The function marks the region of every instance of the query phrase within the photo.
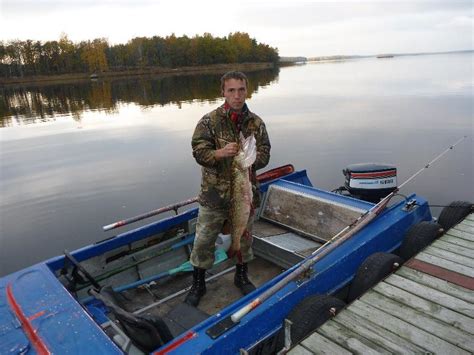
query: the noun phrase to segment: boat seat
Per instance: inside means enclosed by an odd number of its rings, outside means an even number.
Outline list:
[[[169,341],[174,339],[168,327],[160,317],[151,317],[138,315],[128,312],[120,306],[119,297],[116,297],[116,293],[110,286],[102,288],[99,292],[92,289],[90,292],[95,298],[103,302],[114,315],[122,327],[124,331],[133,343],[136,346],[142,351],[149,353],[158,348]]]
[[[209,317],[207,313],[185,303],[181,303],[169,311],[164,317],[154,316],[147,316],[134,314],[126,310],[125,306],[121,300],[122,296],[110,287],[110,286],[101,288],[99,292],[92,289],[90,292],[95,298],[103,302],[114,315],[121,325],[124,331],[133,343],[141,350],[148,353],[158,348],[171,340]]]
[[[366,210],[348,205],[337,201],[330,194],[322,195],[315,195],[313,190],[309,187],[293,185],[289,186],[288,182],[281,181],[270,186],[267,192],[261,208],[260,218],[318,242],[326,242],[366,211]]]

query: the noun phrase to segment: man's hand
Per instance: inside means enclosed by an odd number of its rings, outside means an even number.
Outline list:
[[[224,147],[215,151],[215,158],[218,160],[229,157],[232,157],[238,154],[239,148],[237,143],[229,143]]]

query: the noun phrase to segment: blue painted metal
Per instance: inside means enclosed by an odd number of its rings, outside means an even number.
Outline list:
[[[427,201],[413,194],[409,199],[416,199],[419,205],[411,211],[403,211],[403,200],[389,208],[368,226],[314,265],[310,276],[288,284],[249,314],[242,318],[241,322],[216,339],[212,339],[206,334],[206,330],[242,307],[290,273],[297,265],[193,328],[196,336],[187,338],[179,337],[169,345],[182,341],[183,343],[170,352],[180,354],[211,353],[238,353],[241,348],[250,349],[260,340],[270,336],[280,329],[282,321],[294,306],[308,295],[336,292],[350,282],[357,268],[366,257],[377,251],[392,251],[399,246],[404,235],[410,226],[423,220],[432,220]],[[64,256],[59,256],[12,274],[0,279],[0,353],[23,352],[34,354],[28,339],[7,304],[5,292],[7,285],[12,285],[13,293],[26,317],[37,315],[31,322],[50,350],[56,353],[91,353],[112,354],[121,352],[93,320],[89,314],[58,281],[53,273],[64,266]],[[197,207],[178,215],[118,235],[112,238],[78,250],[72,253],[79,262],[119,247],[147,238],[176,226],[197,216]],[[262,183],[261,190],[266,191],[271,183],[354,207],[366,210],[371,208],[373,204],[313,188],[304,170],[285,177],[285,181]],[[90,304],[89,311],[100,321],[104,320],[101,305]]]
[[[102,254],[105,252],[112,250],[149,237],[167,230],[191,219],[197,217],[198,209],[192,209],[176,216],[170,217],[144,226],[118,235],[112,238],[77,250],[71,253],[79,262]],[[64,265],[65,256],[57,256],[46,261],[47,265],[54,271],[61,269]]]
[[[198,208],[194,208],[178,215],[166,218],[129,231],[89,246],[77,250],[71,253],[79,262],[102,254],[113,249],[135,242],[142,240],[167,230],[191,219],[197,217],[198,212]],[[291,181],[312,186],[310,181],[307,176],[305,169],[285,176],[285,180]],[[64,266],[64,256],[58,256],[45,261],[54,272],[60,269]],[[272,181],[261,184],[261,190],[265,193]]]
[[[311,277],[302,280],[290,283],[249,314],[244,317],[238,325],[232,328],[217,339],[212,339],[206,334],[206,330],[217,322],[229,316],[293,271],[299,264],[288,270],[250,294],[241,299],[194,328],[196,336],[184,342],[177,348],[168,353],[175,354],[193,354],[238,353],[241,348],[248,350],[252,348],[257,340],[267,337],[280,329],[283,320],[293,307],[306,297],[315,294],[326,294],[335,292],[348,284],[352,279],[359,265],[370,255],[378,251],[390,252],[399,247],[404,236],[409,227],[423,220],[428,221],[432,219],[428,204],[424,199],[413,194],[408,199],[416,199],[420,206],[409,212],[403,211],[404,201],[398,203],[385,211],[367,227],[318,262],[313,265]],[[179,342],[181,338],[177,338],[173,342]]]
[[[71,295],[59,282],[43,262],[27,269],[12,274],[0,279],[0,312],[2,316],[0,322],[0,354],[6,354],[26,353],[31,354],[36,353],[26,336],[19,322],[14,315],[11,308],[6,299],[6,287],[11,284],[13,294],[23,313],[27,317],[32,318],[31,323],[37,334],[51,353],[61,354],[66,353],[91,354],[95,353],[106,354],[122,354],[120,350],[91,318]]]

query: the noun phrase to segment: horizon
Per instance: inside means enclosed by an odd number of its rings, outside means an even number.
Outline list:
[[[246,32],[257,41],[278,49],[280,56],[313,56],[362,55],[349,53],[377,53],[446,52],[466,50],[472,47],[474,25],[472,4],[470,0],[448,1],[408,1],[378,0],[360,3],[354,0],[332,3],[320,1],[296,0],[290,3],[280,0],[263,0],[256,3],[249,0],[241,0],[233,10],[218,5],[211,0],[204,0],[197,4],[177,0],[173,2],[145,0],[134,2],[126,0],[86,0],[3,0],[0,5],[0,41],[21,40],[57,41],[64,32],[72,42],[77,42],[105,37],[110,45],[123,44],[137,37],[168,36],[174,33],[177,37],[185,35],[189,37],[210,33],[215,37],[223,37],[236,32]]]
[[[392,55],[396,56],[413,55],[420,55],[441,54],[445,54],[463,52],[474,52],[474,49],[459,49],[455,50],[436,52],[407,52],[389,53],[391,52],[383,53],[361,54],[342,54],[334,55],[312,56],[280,56],[286,58],[300,57],[311,58],[330,57],[334,57],[338,56],[343,57],[371,57],[381,55]]]
[[[283,55],[279,53],[279,57],[286,58],[295,58],[300,57],[309,58],[330,57],[334,57],[338,56],[343,57],[370,57],[380,55],[392,55],[396,56],[405,55],[434,54],[438,54],[474,51],[474,47],[469,49],[456,49],[445,51],[416,52],[383,52],[367,54],[368,53],[335,54],[315,55]],[[70,40],[71,40],[67,33],[61,33],[59,37],[55,39],[39,40],[33,40],[34,41],[39,41],[43,44],[49,41],[58,41],[62,36],[66,36]],[[109,45],[109,46],[124,45],[139,37],[129,38],[126,42],[114,43],[112,45],[106,37],[105,39]],[[0,38],[0,42],[5,43],[18,40],[21,41],[31,40],[33,39],[29,38],[20,39],[16,38],[17,39],[4,40]],[[95,38],[83,39],[82,41],[92,41],[96,39],[102,39],[100,36]],[[249,37],[255,39],[258,43],[262,43],[262,42],[252,36],[252,34],[248,33]],[[172,33],[167,35],[163,36],[163,38],[174,35],[176,34]],[[71,41],[75,44],[82,42],[80,41]],[[181,35],[189,38],[193,38],[185,34]],[[201,36],[204,34],[195,34],[195,36]],[[146,38],[150,38],[158,35],[153,35]],[[235,31],[239,32],[246,33],[244,31]],[[219,37],[228,37],[229,33],[228,35]],[[278,50],[280,48],[275,48]],[[263,43],[264,44],[269,44],[267,43]]]

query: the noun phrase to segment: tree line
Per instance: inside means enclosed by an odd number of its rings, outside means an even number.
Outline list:
[[[4,77],[65,74],[70,73],[88,73],[104,71],[117,71],[140,68],[153,67],[176,68],[188,66],[196,66],[231,63],[260,62],[278,62],[278,50],[266,44],[260,43],[246,33],[236,32],[224,37],[215,37],[208,33],[197,35],[191,38],[185,35],[178,37],[173,34],[166,37],[137,37],[124,44],[109,45],[108,41],[102,38],[74,43],[64,34],[56,41],[13,40],[6,42],[0,41],[0,75]]]

